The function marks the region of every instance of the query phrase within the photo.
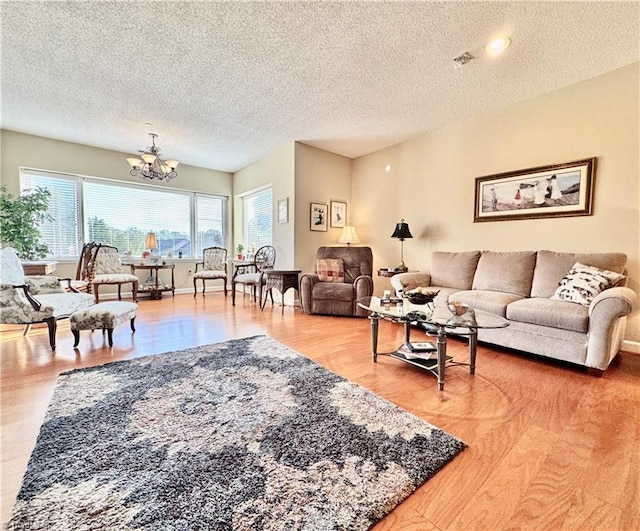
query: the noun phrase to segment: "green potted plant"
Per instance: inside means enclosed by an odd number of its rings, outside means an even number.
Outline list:
[[[2,185],[0,189],[0,241],[3,246],[15,248],[22,260],[36,260],[44,258],[49,254],[49,248],[42,240],[42,235],[39,227],[42,222],[54,220],[47,211],[51,194],[47,188],[37,187],[28,193],[16,197],[8,192],[6,186]]]
[[[241,243],[239,243],[236,248],[237,258],[239,260],[243,260],[244,258],[243,252],[244,250],[244,245]]]

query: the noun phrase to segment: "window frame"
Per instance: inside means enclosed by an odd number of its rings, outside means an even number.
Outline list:
[[[223,247],[228,247],[229,237],[228,231],[229,223],[229,213],[228,208],[229,196],[193,190],[188,190],[150,184],[122,181],[116,179],[34,168],[25,166],[19,166],[19,181],[20,195],[25,190],[31,188],[24,185],[25,175],[71,181],[76,183],[78,200],[77,208],[80,224],[78,232],[81,241],[77,242],[79,246],[86,240],[89,229],[88,225],[91,214],[86,207],[86,183],[95,183],[127,189],[147,190],[151,188],[165,193],[182,195],[189,197],[189,213],[190,221],[189,225],[192,254],[183,258],[196,260],[202,257],[202,250],[198,246],[198,197],[217,199],[221,201],[221,230]],[[47,258],[63,261],[72,261],[77,259],[80,255],[52,255]]]

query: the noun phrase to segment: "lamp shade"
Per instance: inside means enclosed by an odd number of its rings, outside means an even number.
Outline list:
[[[393,238],[397,238],[403,241],[403,240],[413,238],[408,225],[402,218],[401,222],[396,224],[395,230],[391,236]]]
[[[154,232],[148,232],[146,236],[145,243],[145,247],[148,249],[157,249],[157,243],[156,236]]]
[[[357,234],[354,226],[350,226],[346,225],[348,226],[343,227],[338,242],[339,243],[350,245],[352,243],[359,243],[360,240]]]

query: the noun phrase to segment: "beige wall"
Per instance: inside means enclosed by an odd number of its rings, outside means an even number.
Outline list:
[[[134,153],[125,153],[96,148],[88,146],[29,135],[4,130],[0,140],[2,181],[14,195],[19,193],[19,166],[52,171],[63,172],[87,176],[108,178],[128,182],[140,182],[128,174],[128,165],[125,159]],[[226,196],[230,199],[232,194],[232,175],[224,172],[181,164],[178,167],[179,177],[170,183],[157,185],[163,188],[205,192]],[[192,281],[187,271],[194,268],[194,259],[177,262],[175,273],[177,288],[192,288]],[[76,262],[59,262],[55,275],[75,277]],[[227,231],[227,241],[231,241],[230,226]],[[229,215],[231,210],[231,199],[228,203]],[[105,295],[110,290],[104,288]]]
[[[332,200],[337,201],[347,202],[347,223],[351,224],[352,218],[351,173],[351,159],[300,143],[296,143],[295,156],[295,181],[296,185],[295,202],[296,206],[295,217],[295,266],[305,272],[315,272],[315,258],[318,247],[336,245],[341,232],[341,228],[331,228],[329,221],[326,232],[310,231],[310,202],[323,203],[329,207]],[[362,246],[368,243],[363,241]]]
[[[242,242],[242,202],[241,195],[253,190],[272,185],[274,207],[273,216],[273,244],[276,249],[276,266],[282,268],[294,268],[294,226],[293,222],[295,209],[294,147],[295,143],[291,142],[256,162],[235,173],[233,186],[234,202],[234,250],[237,243],[242,243],[246,246],[248,242]],[[289,197],[289,222],[285,224],[278,224],[277,200]]]
[[[467,122],[453,125],[353,161],[353,204],[352,219],[364,241],[371,243],[374,249],[374,268],[392,266],[399,262],[400,244],[389,237],[396,222],[402,217],[408,222],[414,238],[405,242],[405,261],[410,269],[429,270],[429,258],[432,251],[481,249],[502,250],[547,249],[559,251],[590,252],[622,251],[628,255],[628,286],[640,294],[640,263],[639,72],[638,63]],[[473,223],[475,177],[515,170],[594,157],[598,157],[592,216]],[[640,311],[636,310],[628,321],[626,340],[640,341]],[[376,292],[389,282],[376,277]],[[392,164],[391,172],[383,171],[386,164]]]

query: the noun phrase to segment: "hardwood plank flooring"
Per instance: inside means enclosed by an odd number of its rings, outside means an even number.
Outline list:
[[[480,344],[476,374],[471,376],[466,367],[453,367],[447,372],[444,392],[439,392],[433,375],[389,357],[378,357],[378,364],[371,361],[369,320],[307,315],[287,306],[282,317],[279,305],[260,311],[250,298],[239,296],[235,308],[221,292],[208,292],[206,296],[177,295],[157,301],[141,300],[134,335],[125,323],[114,331],[114,348],[109,348],[101,332],[82,332],[78,349],[73,350],[73,338],[66,321],[59,323],[57,353],[50,353],[45,326],[34,327],[27,337],[22,337],[22,326],[0,327],[2,508],[2,522],[8,519],[58,375],[63,371],[259,334],[268,335],[335,372],[371,390],[466,442],[469,447],[379,523],[374,530],[493,530],[525,528],[551,530],[640,530],[640,356],[622,352],[602,378],[594,378],[577,368]],[[380,325],[380,351],[391,350],[402,342],[402,327],[384,321]],[[450,339],[447,351],[457,359],[466,358],[466,344],[460,339]]]

